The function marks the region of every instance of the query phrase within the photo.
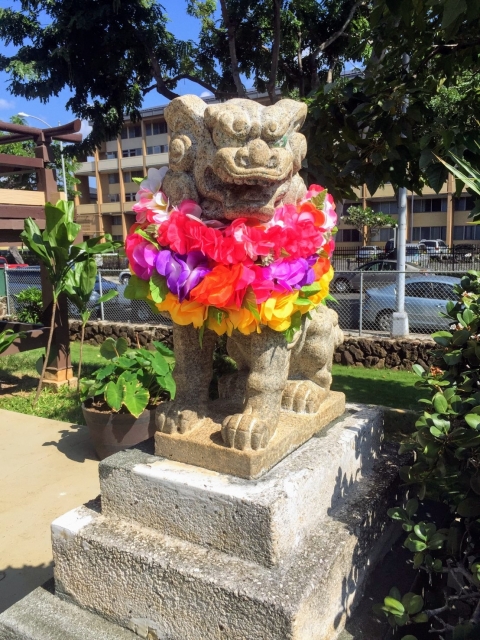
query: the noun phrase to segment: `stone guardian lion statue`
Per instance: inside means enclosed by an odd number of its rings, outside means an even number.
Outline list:
[[[198,97],[190,95],[174,99],[164,111],[171,135],[169,168],[162,187],[173,206],[189,198],[200,204],[205,218],[222,220],[249,217],[268,222],[277,206],[298,203],[306,193],[306,186],[298,173],[306,153],[306,140],[300,132],[308,110],[305,104],[286,99],[266,107],[250,100],[238,99],[209,106]],[[227,349],[238,365],[238,372],[220,382],[220,397],[232,404],[236,404],[242,409],[223,419],[222,438],[226,446],[242,450],[265,448],[274,435],[281,411],[316,414],[329,391],[331,383],[331,367],[334,350],[343,340],[336,313],[322,305],[309,318],[304,317],[302,328],[296,334],[293,342],[288,344],[283,334],[264,327],[261,333],[245,336],[237,332],[228,340]],[[177,389],[176,400],[160,405],[156,415],[157,428],[164,433],[185,433],[199,425],[209,410],[209,387],[213,372],[213,353],[217,335],[206,329],[200,348],[198,332],[194,327],[174,325],[173,331],[176,366],[174,372]]]

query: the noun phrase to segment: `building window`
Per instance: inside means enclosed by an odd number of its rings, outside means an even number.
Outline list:
[[[119,194],[108,194],[108,201],[111,203],[118,202],[120,201],[120,197]]]
[[[370,206],[376,212],[381,212],[390,215],[394,215],[398,214],[398,206],[396,201],[373,201]]]
[[[136,193],[132,192],[128,193],[125,193],[125,201],[128,202],[133,202],[135,201]]]
[[[123,172],[124,180],[127,183],[132,182],[132,178],[143,178],[144,174],[142,170],[137,170],[133,171],[127,171]]]
[[[389,240],[394,238],[395,234],[395,233],[394,229],[390,227],[391,228],[383,228],[379,230],[380,240],[381,242],[385,242]]]
[[[122,153],[123,157],[131,157],[142,156],[142,149],[140,148],[134,148],[136,149],[123,150]]]
[[[118,235],[112,234],[112,238],[114,241],[118,241],[122,242],[123,240],[123,235]]]
[[[447,212],[447,198],[415,198],[413,204],[413,213],[434,212]]]
[[[128,132],[129,138],[136,138],[141,137],[141,125],[134,125],[128,127]]]
[[[108,174],[108,180],[109,184],[118,184],[119,182],[119,173],[110,173],[112,174]]]
[[[110,160],[111,159],[117,159],[118,155],[117,152],[106,152],[106,158]]]
[[[122,216],[112,216],[112,225],[121,226],[122,224]]]
[[[474,199],[471,197],[462,197],[458,198],[455,198],[455,211],[469,211],[473,209],[474,207]]]
[[[149,155],[161,153],[168,153],[168,149],[169,149],[168,145],[157,145],[153,146],[148,146],[147,149],[147,155]]]
[[[412,241],[429,240],[438,240],[436,239],[446,240],[446,225],[441,227],[413,227]]]
[[[360,242],[360,232],[356,229],[340,229],[335,237],[336,242]]]
[[[459,226],[454,226],[453,235],[453,240],[480,240],[480,226],[471,224],[473,225]]]
[[[167,125],[165,121],[155,122],[146,124],[145,127],[146,135],[148,136],[153,135],[157,135],[167,133]]]

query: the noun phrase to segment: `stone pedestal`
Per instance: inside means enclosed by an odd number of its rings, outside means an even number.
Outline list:
[[[288,456],[258,480],[249,481],[154,456],[152,443],[117,454],[100,463],[101,499],[66,514],[51,524],[55,568],[56,594],[62,599],[61,606],[74,604],[146,639],[161,640],[331,640],[338,635],[348,614],[360,596],[367,573],[389,547],[394,535],[385,510],[392,503],[397,471],[396,460],[381,450],[383,416],[380,409],[351,404],[346,415]],[[11,615],[0,617],[0,630],[14,627]]]

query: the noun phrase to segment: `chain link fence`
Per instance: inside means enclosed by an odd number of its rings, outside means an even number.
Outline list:
[[[368,268],[336,271],[331,286],[331,292],[335,300],[329,300],[328,305],[338,313],[340,327],[347,333],[389,335],[392,315],[396,308],[396,282],[398,271],[394,270],[394,262],[379,262],[363,266]],[[405,273],[405,308],[409,317],[410,332],[416,334],[428,334],[433,331],[448,328],[448,321],[440,316],[445,307],[446,301],[453,298],[453,286],[459,282],[462,272],[433,271],[411,267]],[[128,300],[124,294],[130,275],[129,270],[99,268],[95,288],[90,299],[91,319],[115,322],[171,326],[171,319],[166,315],[154,312],[145,300]],[[36,266],[4,269],[6,292],[4,310],[8,316],[18,318],[29,309],[41,290],[40,268]],[[101,296],[113,289],[119,294],[104,304],[98,302]],[[73,304],[69,304],[69,316],[73,319],[80,319],[80,314]]]
[[[396,309],[396,283],[398,270],[383,270],[372,270],[336,271],[331,287],[331,293],[335,300],[328,301],[328,306],[338,312],[340,328],[347,333],[356,334],[389,335],[393,313]],[[441,271],[405,271],[405,310],[408,314],[410,334],[429,334],[436,330],[449,329],[449,320],[440,316],[445,310],[446,302],[454,298],[453,286],[460,282],[461,272],[456,272],[451,275]]]

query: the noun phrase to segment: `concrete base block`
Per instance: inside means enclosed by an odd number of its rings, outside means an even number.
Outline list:
[[[54,380],[45,379],[43,383],[43,388],[48,388],[56,392],[62,387],[66,385],[70,388],[76,388],[78,384],[78,378],[75,377],[67,379],[58,381]]]
[[[224,444],[221,434],[222,423],[227,416],[237,413],[239,409],[220,400],[211,403],[209,416],[201,420],[200,424],[189,432],[182,434],[177,433],[169,434],[159,432],[155,433],[155,452],[158,456],[222,473],[248,479],[259,478],[285,457],[306,442],[316,433],[345,412],[345,394],[331,391],[321,404],[317,413],[311,414],[282,410],[275,434],[264,449],[254,450],[241,450],[230,448]]]
[[[406,312],[393,312],[392,316],[391,337],[394,338],[409,337],[409,323],[408,316]]]
[[[167,640],[333,640],[341,630],[347,616],[359,598],[368,571],[387,551],[396,533],[386,515],[386,506],[395,499],[392,493],[398,469],[394,456],[382,454],[372,473],[353,483],[345,499],[337,501],[301,545],[275,566],[267,567],[208,547],[193,543],[101,513],[99,505],[84,506],[57,519],[52,526],[52,534],[57,594],[147,638]]]
[[[311,532],[363,476],[370,473],[380,448],[383,429],[383,413],[381,409],[362,405],[348,405],[346,414],[279,463],[260,479],[250,481],[153,456],[153,450],[146,446],[125,451],[108,458],[99,465],[103,515],[120,518],[208,548],[213,548],[267,566],[275,565],[291,557]]]
[[[0,640],[138,640],[138,636],[128,630],[121,628],[99,616],[78,607],[71,603],[62,600],[43,588],[39,587],[0,615]]]

